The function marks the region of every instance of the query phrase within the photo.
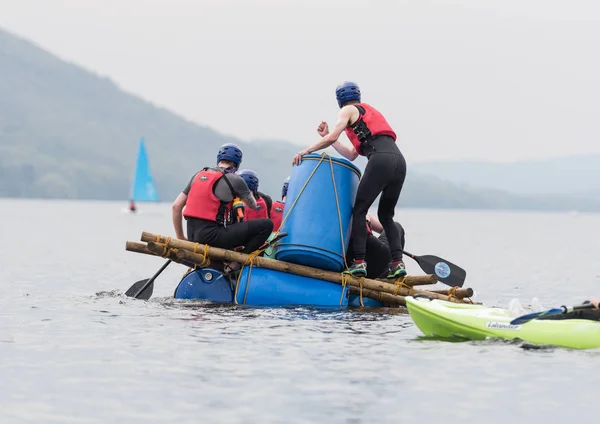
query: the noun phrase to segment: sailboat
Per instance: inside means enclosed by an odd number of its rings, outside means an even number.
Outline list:
[[[136,212],[136,202],[158,202],[158,195],[150,169],[148,158],[145,146],[145,142],[143,137],[140,137],[137,159],[137,161],[130,198],[129,210],[132,212]]]

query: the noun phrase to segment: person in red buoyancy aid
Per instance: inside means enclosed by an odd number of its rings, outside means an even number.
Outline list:
[[[396,134],[384,117],[378,110],[366,103],[361,103],[361,93],[358,85],[352,82],[345,82],[336,87],[336,95],[340,111],[334,129],[330,132],[326,122],[322,121],[317,130],[322,139],[310,147],[297,153],[293,161],[297,165],[301,162],[302,156],[327,147],[332,146],[347,159],[353,161],[360,155],[367,156],[368,162],[357,191],[353,212],[352,228],[354,260],[351,266],[343,272],[361,277],[367,275],[367,264],[365,260],[367,235],[366,216],[370,207],[381,193],[378,211],[378,217],[386,233],[392,255],[388,270],[387,278],[396,278],[407,274],[402,258],[401,236],[393,220],[395,208],[399,198],[406,175],[406,162],[396,143]],[[338,139],[344,131],[353,146],[349,147],[340,144]]]
[[[272,202],[272,199],[267,195],[258,191],[259,181],[257,174],[253,171],[248,169],[244,169],[237,172],[236,174],[243,178],[258,203],[258,210],[249,210],[244,212],[244,220],[252,220],[266,218],[270,218],[270,214]]]
[[[187,235],[189,240],[196,242],[227,249],[244,246],[243,253],[249,253],[257,249],[264,243],[271,233],[273,225],[269,218],[234,223],[233,210],[233,200],[239,197],[248,209],[257,210],[258,206],[254,197],[243,178],[235,174],[242,160],[242,152],[235,144],[224,144],[219,150],[217,156],[217,167],[203,169],[194,175],[186,187],[178,196],[172,205],[172,215],[175,232],[178,239],[187,240],[183,233],[182,216],[187,220]]]
[[[282,200],[274,202],[272,205],[270,217],[273,222],[273,230],[278,231],[282,223],[283,215],[287,193],[289,185],[290,177],[288,176],[284,181],[282,188],[281,196]]]

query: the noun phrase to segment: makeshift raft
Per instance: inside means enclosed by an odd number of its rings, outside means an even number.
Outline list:
[[[446,285],[451,274],[449,263],[442,261],[436,264],[433,275],[403,277],[395,281],[354,277],[340,273],[346,266],[346,254],[350,239],[353,206],[361,174],[358,168],[345,159],[323,155],[310,154],[303,156],[301,164],[292,168],[281,227],[275,230],[270,239],[286,234],[285,238],[268,247],[268,252],[258,251],[246,254],[144,232],[141,237],[143,243],[127,242],[126,250],[164,257],[190,268],[175,289],[174,297],[178,299],[206,299],[211,301],[261,306],[282,306],[299,305],[333,307],[360,306],[405,306],[405,296],[420,294],[453,302],[469,302],[473,292],[471,288],[452,287],[446,290],[421,290],[414,287],[437,283],[439,277]],[[241,270],[233,275],[222,273],[223,263],[232,261],[243,264]],[[144,289],[136,286],[134,298],[140,296]]]
[[[473,289],[455,287],[444,290],[427,290],[415,288],[437,283],[436,277],[432,275],[402,277],[396,281],[355,277],[336,272],[258,256],[258,251],[250,255],[150,233],[143,232],[141,236],[142,243],[130,241],[126,242],[126,250],[170,259],[189,268],[175,289],[174,299],[203,299],[215,302],[239,304],[254,306],[307,306],[330,307],[364,306],[371,307],[397,307],[406,305],[405,296],[423,294],[432,298],[461,303],[473,303],[470,299],[473,295]],[[238,261],[244,266],[233,275],[225,275],[220,269],[223,261]]]

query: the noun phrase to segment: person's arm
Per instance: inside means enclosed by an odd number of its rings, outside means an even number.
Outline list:
[[[333,148],[339,153],[347,159],[351,161],[353,161],[359,156],[358,152],[353,148],[355,147],[348,147],[343,144],[338,140],[336,140],[332,145]]]
[[[177,238],[181,240],[187,240],[183,232],[182,217],[183,208],[185,207],[188,195],[183,192],[181,192],[175,200],[172,206],[172,219],[175,232]]]
[[[258,210],[259,208],[258,204],[257,204],[256,200],[251,192],[252,191],[248,191],[248,194],[244,196],[240,195],[240,199],[244,202],[244,204],[254,210]]]
[[[215,192],[216,196],[223,201],[229,201],[230,196],[239,198],[245,205],[254,210],[258,210],[258,205],[255,199],[243,178],[235,174],[231,173],[225,175],[223,179],[226,186],[221,185],[219,180],[217,188]],[[224,190],[230,191],[226,195]]]
[[[308,148],[297,153],[294,157],[293,161],[295,165],[299,165],[302,159],[302,156],[328,147],[335,143],[351,121],[352,115],[355,110],[358,114],[358,110],[352,106],[346,106],[341,109],[336,123],[332,131],[326,135],[318,142]]]
[[[380,234],[384,231],[383,227],[381,223],[377,218],[370,215],[367,215],[367,219],[369,220],[372,231],[376,232]]]

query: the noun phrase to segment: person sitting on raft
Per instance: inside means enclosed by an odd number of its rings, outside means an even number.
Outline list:
[[[377,218],[371,215],[367,215],[367,236],[366,253],[365,257],[366,261],[369,265],[366,277],[371,279],[380,278],[385,278],[387,275],[388,267],[391,260],[391,252],[387,238],[383,227]],[[394,222],[401,236],[401,246],[404,250],[405,234],[403,227],[398,222]],[[349,261],[353,259],[353,239],[351,235],[348,251],[346,253],[346,260]],[[379,238],[373,233],[380,233]]]
[[[205,168],[195,174],[185,188],[178,196],[172,206],[172,216],[176,237],[185,241],[182,223],[182,215],[187,221],[187,234],[190,241],[196,242],[227,249],[233,249],[240,246],[244,246],[242,253],[250,253],[262,246],[272,232],[273,222],[267,218],[250,220],[234,224],[233,214],[232,214],[234,198],[240,198],[249,209],[258,210],[258,204],[243,178],[234,173],[242,162],[242,152],[235,144],[224,144],[219,150],[217,156],[217,167],[211,168]]]
[[[264,218],[270,218],[270,213],[272,205],[272,199],[267,195],[258,191],[259,183],[259,178],[254,170],[244,169],[236,172],[236,174],[243,178],[254,197],[258,205],[258,209],[254,210],[250,209],[244,212],[244,220],[252,220]]]
[[[586,309],[580,310],[558,315],[554,315],[543,317],[537,318],[544,320],[553,320],[576,319],[585,319],[589,320],[600,321],[600,298],[592,298],[591,300],[587,300],[582,303],[585,304],[592,303],[595,307],[592,309]]]
[[[281,225],[282,221],[285,204],[289,185],[290,177],[288,176],[284,181],[282,188],[281,195],[281,201],[277,201],[272,204],[270,216],[273,222],[273,227],[274,231],[278,231]]]
[[[357,276],[367,276],[367,265],[365,261],[367,237],[366,216],[369,209],[376,199],[381,194],[378,210],[378,217],[385,229],[393,257],[389,265],[387,278],[395,278],[406,275],[405,265],[402,260],[402,251],[399,232],[393,221],[394,213],[406,176],[406,162],[396,143],[396,134],[381,113],[369,104],[361,103],[361,93],[358,85],[352,82],[344,82],[337,87],[336,95],[340,111],[334,128],[330,133],[327,123],[323,120],[317,130],[322,139],[308,148],[297,153],[294,158],[294,164],[299,165],[304,155],[332,146],[351,162],[361,155],[368,157],[368,162],[359,184],[353,209],[352,224],[354,262],[343,272]],[[344,131],[353,145],[349,148],[337,141]]]

